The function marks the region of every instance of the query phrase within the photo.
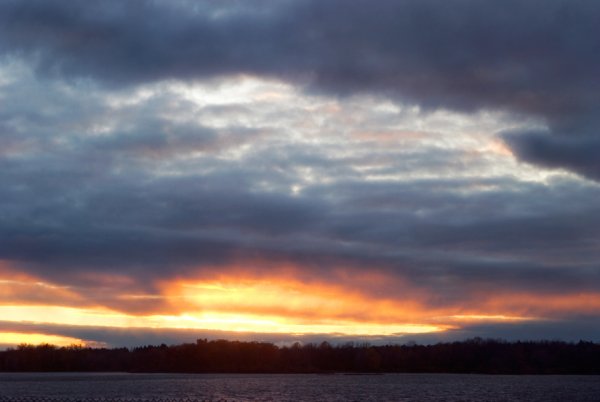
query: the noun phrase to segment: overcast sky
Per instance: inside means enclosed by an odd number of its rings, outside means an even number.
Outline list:
[[[581,0],[418,0],[144,1],[0,0],[0,345],[42,341],[114,346],[191,341],[203,336],[288,342],[294,340],[369,340],[373,342],[434,341],[478,336],[511,339],[600,340],[600,2]]]

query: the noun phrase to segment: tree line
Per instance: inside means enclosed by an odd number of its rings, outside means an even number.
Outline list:
[[[474,338],[461,342],[441,343],[430,345],[389,345],[379,346],[350,343],[334,345],[327,342],[277,346],[271,343],[200,339],[196,342],[177,345],[144,346],[132,348],[92,348],[79,346],[59,347],[47,344],[36,346],[26,344],[0,352],[0,371],[8,372],[67,371],[90,372],[169,372],[202,373],[322,373],[345,372],[375,373],[384,372],[425,373],[550,374],[600,374],[600,344],[589,342],[570,343],[558,341],[507,342],[500,340]]]

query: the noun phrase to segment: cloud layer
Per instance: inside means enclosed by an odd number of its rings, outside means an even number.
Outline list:
[[[36,65],[37,71],[50,76],[71,79],[91,78],[109,85],[129,85],[167,79],[196,79],[240,73],[253,74],[294,80],[318,91],[337,94],[378,93],[431,108],[445,108],[459,110],[506,109],[543,118],[550,136],[516,137],[511,143],[523,159],[535,163],[568,169],[592,178],[598,178],[598,166],[588,155],[598,151],[596,138],[599,125],[596,109],[599,104],[597,71],[600,66],[600,37],[596,23],[600,8],[594,1],[493,2],[469,1],[381,1],[375,6],[365,1],[300,1],[240,3],[236,2],[138,2],[131,4],[110,1],[92,5],[55,0],[39,2],[4,1],[1,5],[3,54],[25,56]],[[527,152],[533,140],[548,152]]]
[[[503,2],[367,1],[199,2],[73,2],[53,1],[0,1],[0,268],[6,281],[2,303],[104,308],[126,314],[187,313],[193,302],[176,306],[179,295],[165,292],[174,281],[200,282],[229,276],[261,282],[266,278],[339,286],[368,303],[416,303],[396,320],[468,327],[450,316],[506,315],[571,322],[589,314],[600,292],[598,187],[600,142],[597,129],[599,37],[596,21],[600,6],[588,1]],[[376,282],[348,280],[366,273],[387,279]],[[581,331],[595,338],[598,330]]]

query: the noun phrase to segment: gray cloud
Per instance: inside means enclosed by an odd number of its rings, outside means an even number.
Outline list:
[[[304,83],[314,90],[337,94],[376,93],[419,104],[426,108],[446,108],[458,110],[506,109],[543,118],[549,129],[548,138],[526,136],[510,143],[524,160],[546,166],[563,167],[593,179],[598,178],[598,167],[583,143],[596,145],[599,125],[596,109],[600,103],[597,73],[600,62],[600,43],[597,20],[600,8],[595,1],[523,1],[496,2],[461,0],[450,3],[436,0],[378,1],[377,7],[366,1],[289,1],[273,3],[257,2],[245,7],[237,3],[214,4],[210,2],[179,3],[161,2],[105,2],[93,4],[54,0],[29,2],[7,1],[0,4],[1,32],[0,47],[4,53],[33,60],[41,74],[70,79],[92,78],[114,87],[164,79],[193,79],[237,73],[246,73],[278,77]]]
[[[3,123],[14,128],[0,134],[29,146],[9,152],[0,160],[0,257],[45,278],[88,287],[84,273],[98,271],[136,276],[139,286],[151,290],[156,279],[213,269],[249,259],[285,263],[293,260],[321,278],[329,278],[331,266],[376,266],[439,295],[431,304],[455,303],[465,298],[468,289],[491,287],[548,292],[597,290],[598,268],[590,263],[597,259],[598,211],[595,201],[599,189],[576,181],[556,181],[549,186],[524,182],[508,177],[467,177],[369,181],[355,168],[381,159],[384,173],[440,172],[449,169],[478,171],[486,166],[483,159],[461,163],[461,152],[427,145],[416,152],[393,147],[364,148],[364,143],[348,144],[341,153],[338,144],[315,146],[285,141],[283,129],[247,127],[216,128],[189,121],[178,122],[156,114],[176,102],[176,95],[156,95],[138,105],[117,109],[105,104],[112,92],[76,103],[86,92],[74,84],[67,92],[43,81],[33,84],[27,76],[8,89],[15,89],[29,82],[29,96],[39,101],[29,110],[22,98],[4,109]],[[245,144],[252,148],[243,156],[227,161],[222,154]],[[325,182],[303,183],[304,169],[309,167],[315,176],[330,178]],[[97,136],[93,130],[109,116],[113,125]],[[295,195],[290,189],[294,183],[302,183],[303,190]],[[52,103],[74,105],[49,112]],[[194,113],[197,109],[188,105],[176,111]],[[472,191],[481,187],[488,191]]]
[[[541,132],[537,131],[520,133],[506,133],[503,137],[520,158],[526,161],[550,168],[563,168],[583,175],[596,181],[600,180],[600,143],[600,138],[597,134],[600,130],[584,135],[553,135],[548,132]],[[599,124],[596,128],[600,128]]]
[[[408,335],[402,338],[403,343],[410,339],[420,343],[430,344],[441,342],[461,341],[465,339],[477,337],[485,339],[502,339],[510,341],[524,341],[557,340],[569,342],[588,341],[595,341],[600,338],[600,329],[597,316],[578,316],[555,320],[544,320],[528,322],[490,323],[467,324],[458,329],[442,333],[424,334],[413,336]]]

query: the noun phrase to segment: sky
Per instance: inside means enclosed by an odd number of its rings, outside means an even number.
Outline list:
[[[528,340],[600,340],[600,2],[581,0],[360,0],[144,1],[0,0],[0,348],[26,343],[80,344],[102,347],[188,342],[204,337],[278,342],[365,341],[376,343],[436,342],[476,337]]]

